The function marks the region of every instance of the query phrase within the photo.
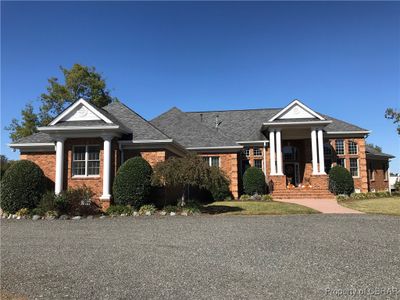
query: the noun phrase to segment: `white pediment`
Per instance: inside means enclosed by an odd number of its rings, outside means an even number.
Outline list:
[[[78,107],[63,118],[62,121],[86,121],[97,120],[101,120],[99,117],[89,110],[86,106],[82,105],[81,105]]]
[[[298,100],[295,100],[281,110],[270,119],[269,122],[273,122],[275,120],[284,119],[282,120],[289,119],[310,119],[325,120],[323,117],[305,105]]]
[[[315,116],[298,105],[296,105],[291,108],[285,113],[283,115],[278,118],[280,119],[306,119],[315,118]]]
[[[113,122],[109,119],[95,107],[83,99],[80,99],[68,108],[51,122],[49,125],[54,125],[61,121],[85,121],[102,120],[106,123],[111,123]]]

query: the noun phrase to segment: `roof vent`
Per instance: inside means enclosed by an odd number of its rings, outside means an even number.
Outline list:
[[[203,113],[200,113],[200,121],[203,122]]]
[[[222,122],[223,121],[219,121],[219,115],[216,115],[215,122],[215,128],[218,129],[218,128]]]

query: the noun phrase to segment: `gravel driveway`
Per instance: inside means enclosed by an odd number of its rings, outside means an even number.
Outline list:
[[[163,217],[133,217],[71,221],[1,220],[1,280],[3,292],[31,298],[58,299],[62,298],[91,299],[228,299],[239,298],[262,299],[320,299],[324,297],[335,299],[342,293],[356,293],[357,298],[365,298],[365,294],[380,293],[382,298],[400,298],[400,217],[364,215],[295,215],[289,216],[259,216],[255,217],[233,216]]]

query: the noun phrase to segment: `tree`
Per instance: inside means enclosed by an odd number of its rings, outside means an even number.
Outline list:
[[[385,118],[393,120],[394,125],[395,124],[400,123],[400,111],[399,113],[396,109],[390,108],[388,108],[385,113]],[[400,136],[400,125],[397,125],[397,131]]]
[[[372,144],[373,143],[367,143],[366,145],[372,148],[381,153],[382,153],[382,148],[380,146]]]
[[[60,69],[63,75],[63,82],[56,77],[52,77],[48,79],[47,93],[41,93],[40,100],[39,113],[35,113],[32,105],[28,104],[22,111],[22,122],[20,123],[17,119],[13,119],[12,123],[5,129],[10,131],[10,138],[14,141],[22,137],[30,135],[35,132],[37,126],[46,126],[69,105],[82,98],[99,107],[102,107],[114,101],[118,100],[110,95],[110,90],[106,88],[106,82],[102,75],[93,67],[84,66],[79,64],[74,64],[71,69],[67,69],[61,66]]]
[[[186,197],[187,193],[191,187],[201,188],[208,188],[211,181],[211,169],[205,161],[200,157],[196,155],[191,154],[181,158],[173,157],[155,166],[152,181],[153,185],[161,185],[177,187],[181,189],[182,193],[180,204],[183,207],[186,203]]]
[[[3,176],[7,170],[14,162],[15,161],[10,160],[4,155],[0,155],[0,179],[4,177]]]
[[[10,137],[13,142],[23,137],[28,136],[36,132],[37,132],[37,126],[39,126],[38,116],[35,114],[33,106],[30,102],[25,107],[21,112],[22,118],[21,122],[14,118],[9,126],[5,127],[6,130],[10,131]]]

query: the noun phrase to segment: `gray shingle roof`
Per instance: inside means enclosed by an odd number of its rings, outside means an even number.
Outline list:
[[[131,131],[134,140],[163,140],[171,138],[154,126],[149,122],[126,106],[120,102],[114,102],[102,108],[113,116],[118,122],[122,124]]]
[[[55,141],[48,135],[48,134],[40,132],[38,132],[26,137],[24,137],[15,142],[13,142],[13,144],[17,144],[34,143],[51,143]]]
[[[389,158],[395,158],[395,156],[381,152],[378,151],[374,148],[367,145],[366,144],[366,149],[367,157],[372,157]]]
[[[272,109],[258,109],[238,110],[216,111],[210,111],[188,112],[188,114],[196,119],[205,123],[210,126],[214,126],[218,115],[218,122],[222,122],[219,127],[221,131],[228,135],[234,135],[236,141],[245,141],[264,140],[268,139],[260,132],[263,123],[265,123],[282,109],[279,108]],[[325,118],[333,122],[325,127],[326,131],[365,131],[367,130],[354,125],[329,116],[320,114]],[[315,121],[315,119],[311,119],[308,121]],[[278,119],[276,123],[280,123]]]
[[[234,140],[217,129],[202,123],[194,118],[189,114],[183,112],[175,107],[150,121],[152,124],[166,133],[183,146],[188,148],[215,147],[222,147],[239,146]]]

